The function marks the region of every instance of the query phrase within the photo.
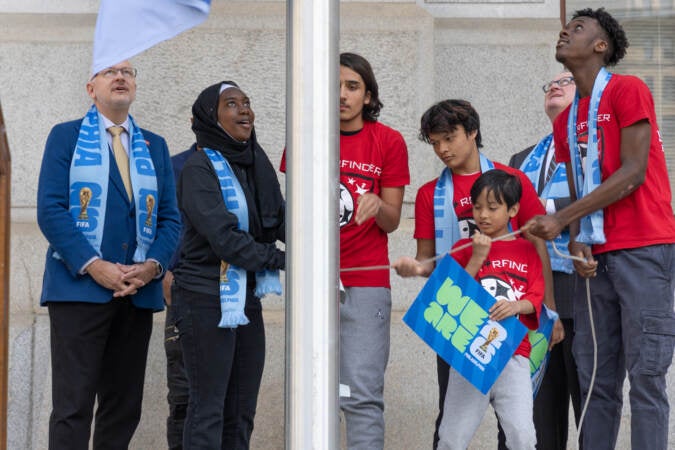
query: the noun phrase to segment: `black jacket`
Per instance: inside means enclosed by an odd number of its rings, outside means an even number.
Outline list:
[[[279,200],[276,224],[271,227],[263,227],[256,201],[255,184],[251,179],[251,171],[230,162],[233,171],[241,185],[246,197],[249,215],[249,232],[239,230],[237,216],[227,210],[222,196],[219,182],[206,154],[202,151],[196,151],[185,163],[178,182],[178,201],[184,220],[184,232],[180,253],[180,261],[174,272],[176,284],[185,289],[206,294],[219,295],[220,260],[245,269],[248,273],[248,289],[250,294],[255,286],[254,272],[266,269],[285,269],[285,252],[276,247],[275,241],[285,241],[285,207],[283,200]],[[270,163],[264,174],[265,180],[257,180],[280,190],[276,174]]]

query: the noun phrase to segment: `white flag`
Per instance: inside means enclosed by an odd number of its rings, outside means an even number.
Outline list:
[[[203,22],[209,14],[211,0],[101,0],[94,37],[92,69],[91,75],[130,58],[153,46]]]

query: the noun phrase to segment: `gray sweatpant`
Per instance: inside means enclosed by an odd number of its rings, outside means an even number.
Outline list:
[[[439,450],[465,450],[471,441],[484,416],[488,403],[492,405],[505,432],[507,448],[515,450],[535,450],[536,436],[533,420],[533,397],[528,358],[518,355],[511,357],[504,369],[488,393],[484,395],[455,370],[450,368],[448,384],[445,399],[443,416],[439,429]]]
[[[340,406],[346,419],[347,450],[382,450],[384,446],[384,403],[383,399],[384,375],[389,356],[390,337],[391,294],[389,288],[347,287],[344,300],[340,306]]]

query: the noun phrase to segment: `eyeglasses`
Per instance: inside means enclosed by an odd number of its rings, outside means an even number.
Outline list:
[[[137,68],[125,67],[116,69],[114,68],[110,68],[103,70],[97,74],[109,79],[116,77],[119,72],[124,78],[135,78],[137,74]]]
[[[569,85],[574,83],[574,78],[570,76],[571,77],[566,77],[559,80],[554,80],[549,82],[542,86],[542,90],[546,93],[548,93],[554,85],[556,85],[561,88]]]

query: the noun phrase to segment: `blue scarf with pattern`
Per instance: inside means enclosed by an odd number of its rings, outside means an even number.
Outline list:
[[[578,103],[579,99],[578,89],[569,113],[567,128],[568,139],[573,177],[578,200],[586,196],[601,184],[601,171],[598,153],[598,143],[597,120],[600,101],[605,88],[613,75],[603,67],[597,75],[593,87],[589,105],[587,122],[588,138],[585,166],[582,166],[582,160],[576,132]],[[604,218],[603,209],[600,209],[580,219],[580,230],[576,241],[587,244],[604,244],[606,240],[604,233]]]
[[[452,171],[446,167],[443,170],[436,184],[433,201],[434,213],[435,241],[435,250],[437,255],[448,252],[456,242],[460,239],[461,235],[458,221],[453,202],[454,198],[454,189],[452,175]],[[485,172],[494,168],[494,164],[486,157],[479,152],[481,172]]]
[[[548,151],[553,142],[553,135],[549,134],[548,136],[544,137],[526,157],[521,164],[520,169],[530,180],[535,187],[538,185],[542,170],[547,170],[546,163]],[[566,165],[557,163],[553,173],[542,189],[541,197],[547,199],[556,199],[569,197],[569,188],[566,175]],[[573,274],[573,265],[572,260],[561,257],[553,251],[551,241],[546,242],[553,270]],[[563,253],[568,254],[569,232],[566,228],[562,233],[553,239],[557,247]]]
[[[69,211],[74,220],[75,228],[85,236],[99,255],[104,232],[109,180],[110,160],[111,151],[108,142],[103,120],[94,104],[82,120],[76,145],[72,157],[69,175]],[[158,198],[156,174],[150,153],[142,133],[129,115],[129,132],[130,138],[129,167],[136,214],[136,248],[133,258],[134,262],[144,262],[150,245],[154,242],[157,226],[157,214]],[[60,256],[55,252],[54,257],[61,260]]]
[[[235,328],[240,325],[247,325],[249,321],[245,314],[246,289],[247,285],[247,271],[221,260],[219,288],[221,311],[221,318],[218,328]],[[239,223],[239,229],[247,232],[249,227],[248,216],[248,207],[243,190],[230,165],[220,152],[207,148],[203,148],[218,178],[224,202],[228,211],[236,215]],[[255,295],[260,298],[269,293],[282,294],[278,270],[263,270],[256,273],[256,284]]]

